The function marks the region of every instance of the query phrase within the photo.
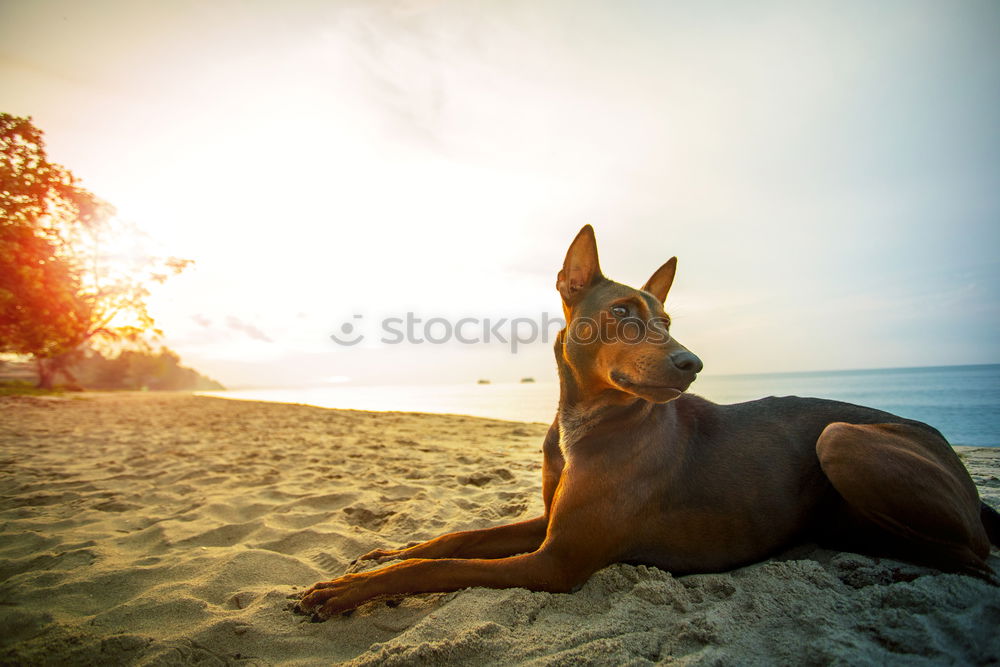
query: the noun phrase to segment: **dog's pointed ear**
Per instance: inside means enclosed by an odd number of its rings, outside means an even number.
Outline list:
[[[642,290],[653,294],[661,303],[664,302],[672,284],[676,273],[677,257],[672,257],[655,272],[643,286]]]
[[[588,224],[583,227],[572,243],[567,253],[562,270],[558,274],[556,286],[564,301],[568,304],[576,300],[582,292],[602,276],[599,264],[595,235],[592,226]]]

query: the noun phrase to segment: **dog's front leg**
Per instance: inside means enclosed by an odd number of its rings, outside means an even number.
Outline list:
[[[545,538],[552,501],[564,467],[564,460],[559,445],[558,423],[554,422],[550,427],[543,444],[542,494],[545,507],[545,515],[517,523],[479,530],[450,533],[408,548],[398,549],[376,549],[362,556],[356,560],[374,560],[379,563],[394,559],[424,558],[428,559],[447,558],[500,558],[537,550]]]
[[[547,516],[540,516],[526,521],[479,530],[450,533],[408,548],[393,550],[376,549],[362,556],[357,560],[374,560],[381,563],[388,560],[397,559],[479,558],[486,559],[500,558],[537,550],[545,538],[548,521]]]
[[[495,588],[521,587],[536,591],[567,592],[582,582],[605,563],[580,557],[578,553],[572,558],[561,556],[550,550],[542,549],[535,552],[501,559],[425,559],[411,560],[374,571],[348,574],[331,581],[318,583],[304,593],[297,607],[297,611],[314,614],[323,619],[354,608],[367,601],[388,596],[427,592],[447,592],[475,586]]]

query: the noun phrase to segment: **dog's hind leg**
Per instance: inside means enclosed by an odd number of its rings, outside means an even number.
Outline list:
[[[981,517],[981,506],[976,487],[956,454],[942,437],[932,430],[912,424],[885,424],[861,425],[838,422],[828,425],[817,441],[816,449],[822,469],[853,515],[877,531],[865,531],[879,543],[867,545],[873,550],[925,563],[942,570],[962,572],[997,581],[986,562],[990,544]]]

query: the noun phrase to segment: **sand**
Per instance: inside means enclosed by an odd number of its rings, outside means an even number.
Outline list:
[[[455,416],[347,411],[168,394],[86,394],[59,398],[11,397],[0,401],[0,663],[7,664],[380,664],[631,664],[984,664],[1000,660],[1000,590],[970,577],[937,572],[894,561],[804,547],[731,573],[677,577],[654,568],[617,565],[602,570],[572,595],[479,589],[407,597],[395,608],[383,602],[368,604],[350,616],[315,624],[288,611],[290,593],[346,572],[353,557],[377,547],[394,547],[449,531],[490,526],[540,514],[540,445],[546,426]],[[1000,506],[1000,449],[963,449],[961,453],[985,499]],[[990,564],[1000,573],[996,550]]]

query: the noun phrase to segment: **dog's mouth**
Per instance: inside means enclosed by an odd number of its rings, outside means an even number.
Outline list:
[[[690,386],[690,382],[685,383],[680,388],[674,384],[666,384],[639,382],[618,371],[611,372],[612,381],[623,390],[655,402],[667,402],[677,398]]]

